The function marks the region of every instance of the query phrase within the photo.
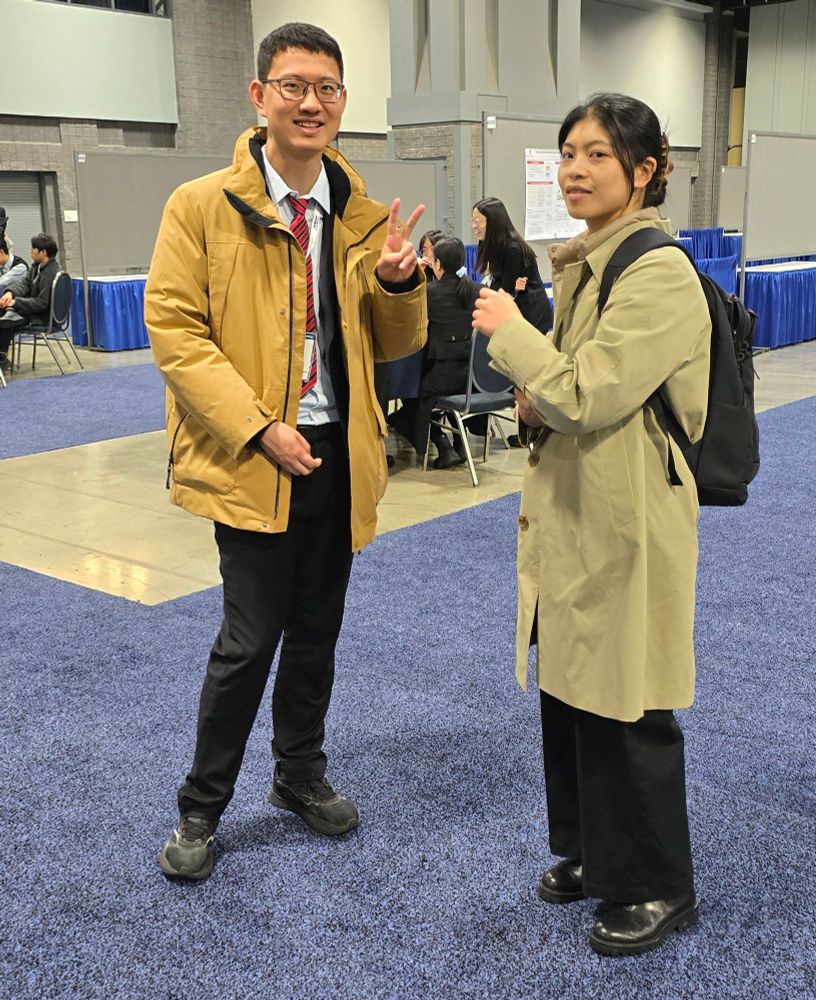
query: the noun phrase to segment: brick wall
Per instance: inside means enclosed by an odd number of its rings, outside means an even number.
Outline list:
[[[722,15],[720,0],[714,0],[714,10],[706,19],[705,74],[701,147],[699,153],[699,173],[693,187],[692,222],[693,227],[706,227],[716,224],[721,164],[727,163],[728,130],[733,72],[733,17]]]

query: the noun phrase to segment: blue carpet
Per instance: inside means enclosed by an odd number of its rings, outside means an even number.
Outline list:
[[[512,667],[516,496],[385,536],[355,561],[328,735],[331,778],[358,801],[364,824],[345,841],[322,839],[264,801],[270,781],[269,714],[266,704],[249,744],[236,795],[219,829],[216,868],[210,881],[196,886],[167,883],[156,865],[159,846],[174,824],[174,791],[191,757],[198,692],[208,648],[220,620],[219,593],[214,589],[157,607],[137,606],[8,566],[2,568],[4,601],[0,746],[6,790],[0,853],[0,979],[3,997],[26,998],[411,998],[708,999],[813,997],[816,989],[814,695],[816,552],[811,505],[816,399],[763,415],[763,468],[746,509],[705,511],[701,523],[697,704],[681,716],[687,739],[690,813],[702,923],[640,959],[601,959],[585,944],[594,903],[555,907],[537,901],[534,886],[549,860],[535,697],[516,690]]]
[[[22,380],[9,380],[7,389],[0,388],[0,405],[3,413],[13,413],[13,420],[4,421],[4,431],[0,441],[0,459],[8,458],[158,430],[164,428],[164,384],[156,368],[150,363],[60,376]]]

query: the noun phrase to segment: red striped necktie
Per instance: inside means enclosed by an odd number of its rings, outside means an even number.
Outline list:
[[[306,340],[306,348],[312,344],[312,356],[308,376],[301,384],[301,398],[317,384],[317,326],[314,305],[313,272],[311,255],[309,247],[310,239],[309,227],[306,221],[305,215],[309,200],[288,195],[294,214],[290,229],[305,255],[307,289],[306,312],[306,334],[312,334]],[[315,211],[320,211],[316,206]]]

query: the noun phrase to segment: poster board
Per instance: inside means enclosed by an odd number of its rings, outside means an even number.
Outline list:
[[[482,137],[483,141],[483,196],[496,196],[503,201],[517,230],[523,233],[526,214],[526,164],[525,149],[556,150],[561,118],[537,117],[487,112],[483,117]],[[670,178],[666,204],[662,210],[671,220],[674,233],[689,226],[691,214],[692,167],[677,165]],[[550,281],[551,271],[547,247],[554,242],[562,242],[563,238],[529,240],[538,258],[539,269],[544,281]]]
[[[743,223],[744,206],[746,187],[746,167],[724,166],[721,170],[717,224],[727,230],[741,230]]]
[[[816,200],[812,196],[811,184],[816,156],[816,136],[749,131],[747,149],[745,209],[743,219],[743,259],[768,259],[816,254]]]

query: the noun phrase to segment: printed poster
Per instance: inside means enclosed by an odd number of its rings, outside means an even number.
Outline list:
[[[525,179],[526,183],[525,214],[525,240],[544,240],[567,239],[583,231],[586,226],[585,222],[572,219],[568,212],[557,181],[558,164],[560,157],[559,150],[551,150],[527,148],[525,152]]]

